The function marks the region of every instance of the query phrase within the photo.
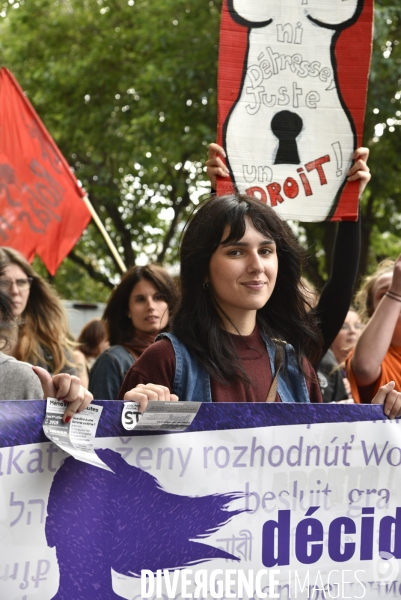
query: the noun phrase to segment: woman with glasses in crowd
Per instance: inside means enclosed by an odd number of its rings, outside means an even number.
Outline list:
[[[10,340],[16,339],[16,335],[15,331],[17,326],[13,316],[12,305],[10,297],[0,289],[0,400],[12,400],[41,399],[43,396],[42,388],[39,380],[33,371],[31,365],[17,360],[13,357],[8,355],[11,343]]]
[[[71,344],[66,315],[61,302],[47,282],[37,275],[25,258],[18,252],[8,247],[0,247],[0,263],[3,267],[0,279],[0,287],[11,299],[12,312],[18,326],[18,332],[14,339],[9,340],[10,345],[8,353],[18,359],[44,368],[50,373],[54,374],[62,372],[76,375],[76,371],[73,357],[73,345]]]
[[[0,288],[0,400],[22,400],[41,399],[50,396],[64,399],[66,403],[65,423],[71,420],[72,415],[85,409],[93,397],[82,385],[78,377],[65,373],[61,373],[52,376],[48,371],[40,367],[33,367],[29,364],[15,359],[10,353],[13,340],[18,339],[18,326],[17,321],[13,314],[14,310],[12,301],[9,295]],[[0,281],[7,279],[1,264],[0,265]]]

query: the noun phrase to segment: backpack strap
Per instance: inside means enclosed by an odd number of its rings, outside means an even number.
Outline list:
[[[275,339],[273,340],[276,344],[276,350],[274,364],[275,374],[267,396],[265,402],[275,402],[277,391],[279,372],[282,365],[284,352],[283,348],[283,344],[287,343],[281,340]]]

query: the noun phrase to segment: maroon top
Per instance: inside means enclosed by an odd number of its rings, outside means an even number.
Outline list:
[[[243,367],[252,383],[249,387],[240,381],[236,381],[234,385],[225,385],[211,378],[211,394],[214,402],[265,402],[272,382],[272,375],[269,358],[265,344],[258,329],[257,327],[250,336],[242,336],[230,334]],[[117,399],[123,399],[125,393],[140,384],[152,383],[162,385],[172,389],[175,373],[175,352],[169,339],[163,339],[152,344],[131,367],[127,372]],[[322,402],[321,394],[316,375],[310,363],[304,357],[303,366],[306,377],[306,382],[311,402]],[[279,395],[277,393],[275,402],[281,402]]]

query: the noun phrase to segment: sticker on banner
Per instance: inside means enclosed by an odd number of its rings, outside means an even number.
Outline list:
[[[196,416],[199,409],[200,403],[194,402],[177,402],[149,401],[145,412],[141,415],[139,412],[139,404],[135,402],[125,402],[122,414],[122,424],[125,429],[129,431],[134,429],[145,431],[185,431],[190,425]]]
[[[109,471],[112,470],[94,453],[94,441],[98,424],[103,408],[93,403],[80,413],[75,414],[69,423],[64,423],[62,419],[66,406],[65,402],[52,398],[47,398],[46,413],[43,428],[45,434],[47,438],[76,459]]]
[[[124,402],[124,405],[122,413],[122,424],[125,429],[129,431],[134,429],[139,421],[140,417],[139,408],[139,403],[133,402]]]

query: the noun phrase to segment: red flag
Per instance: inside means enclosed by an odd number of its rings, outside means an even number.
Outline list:
[[[30,262],[36,253],[40,256],[50,273],[54,275],[61,262],[74,246],[92,217],[82,198],[86,193],[79,185],[68,164],[15,79],[5,67],[0,72],[0,245],[9,246],[21,252]]]

